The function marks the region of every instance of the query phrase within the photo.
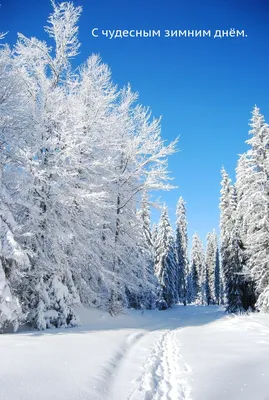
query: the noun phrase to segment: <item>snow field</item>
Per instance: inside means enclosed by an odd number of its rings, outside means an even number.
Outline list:
[[[266,400],[269,396],[268,378],[269,374],[269,315],[258,314],[235,316],[228,316],[219,307],[177,306],[172,309],[164,311],[132,311],[114,318],[102,311],[85,309],[79,311],[82,326],[76,328],[2,335],[0,343],[1,360],[0,367],[0,400],[197,400]]]

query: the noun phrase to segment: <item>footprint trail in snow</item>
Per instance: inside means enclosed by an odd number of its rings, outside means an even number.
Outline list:
[[[137,387],[130,396],[128,400],[191,400],[191,391],[190,387],[191,373],[191,369],[185,362],[179,351],[180,345],[176,337],[176,331],[172,330],[167,330],[161,334],[154,344],[151,352],[143,368],[142,374],[136,382]]]

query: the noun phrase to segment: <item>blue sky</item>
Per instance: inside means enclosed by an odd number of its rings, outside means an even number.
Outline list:
[[[248,136],[248,123],[252,107],[257,104],[269,122],[268,98],[269,94],[269,54],[268,50],[269,36],[269,4],[267,0],[177,0],[96,1],[82,0],[75,0],[75,4],[83,6],[83,12],[80,22],[80,40],[82,44],[79,62],[83,61],[92,53],[99,53],[104,61],[111,67],[114,82],[121,86],[130,82],[134,91],[139,91],[141,104],[150,106],[155,116],[163,115],[162,134],[164,138],[170,140],[180,135],[179,152],[170,159],[169,168],[179,189],[162,195],[163,200],[167,203],[172,221],[174,221],[175,206],[179,196],[183,196],[187,203],[190,236],[196,231],[204,238],[207,232],[218,227],[219,213],[220,169],[223,164],[233,178],[238,154],[246,149],[244,142]],[[0,31],[9,31],[7,42],[14,43],[18,31],[45,40],[43,28],[51,8],[48,0],[2,0],[0,11]],[[235,28],[247,32],[248,38],[213,39],[209,38],[142,38],[108,39],[104,37],[93,38],[91,32],[94,27],[101,29],[161,29],[201,29],[210,30]]]

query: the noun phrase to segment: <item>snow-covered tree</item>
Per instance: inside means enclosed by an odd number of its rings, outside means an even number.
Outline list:
[[[66,249],[71,233],[70,222],[67,218],[67,210],[73,196],[67,175],[70,170],[66,167],[68,163],[66,153],[71,146],[65,146],[69,130],[73,128],[70,119],[67,101],[69,74],[71,68],[70,59],[78,54],[77,23],[81,10],[70,3],[53,4],[53,12],[48,19],[49,25],[46,30],[54,41],[54,54],[46,43],[33,38],[29,39],[20,34],[15,48],[13,60],[14,66],[23,85],[23,91],[27,93],[27,102],[28,106],[25,110],[25,116],[30,122],[26,130],[21,130],[18,142],[27,161],[24,166],[24,188],[21,196],[25,199],[26,208],[20,211],[24,216],[24,229],[31,234],[25,239],[25,246],[31,253],[31,268],[28,274],[28,283],[29,302],[38,310],[41,296],[38,291],[41,286],[50,295],[52,283],[58,280],[63,286],[69,265],[67,258]],[[47,303],[48,308],[44,310],[44,318],[51,321],[45,325],[63,325],[68,321],[72,320],[73,311],[65,312],[72,309],[73,298],[65,295],[66,308],[54,306],[53,302]],[[40,316],[32,311],[32,324],[37,327]],[[58,320],[51,314],[57,307]]]
[[[190,264],[191,282],[192,288],[191,301],[193,302],[202,303],[201,295],[201,291],[203,283],[202,277],[204,272],[205,267],[204,256],[203,245],[197,233],[195,233],[192,238],[191,257]]]
[[[248,225],[249,221],[248,219],[249,207],[251,203],[251,193],[254,182],[254,172],[251,167],[250,160],[246,153],[245,153],[240,156],[236,170],[236,182],[235,184],[237,196],[237,203],[235,227],[234,227],[237,237],[239,245],[239,253],[242,266],[242,275],[244,284],[243,289],[243,305],[246,310],[250,308],[254,310],[256,301],[255,286],[255,282],[251,273],[249,262],[249,258],[250,254],[248,248],[247,238],[249,227]]]
[[[158,232],[158,226],[155,222],[152,226],[151,232],[151,236],[154,249],[155,247],[155,243],[157,238]]]
[[[10,287],[5,275],[1,260],[0,258],[0,333],[6,326],[13,325],[15,331],[17,328],[19,323],[21,312],[20,306],[17,298],[12,295]]]
[[[240,157],[237,169],[237,189],[240,195],[238,203],[238,211],[241,224],[240,236],[242,241],[244,253],[244,259],[246,267],[244,271],[245,276],[248,281],[248,290],[246,302],[253,307],[251,303],[254,299],[253,293],[254,283],[255,282],[256,295],[258,296],[257,306],[259,309],[268,311],[267,289],[269,284],[269,182],[269,165],[268,161],[269,149],[269,127],[259,109],[256,105],[253,110],[250,125],[251,129],[249,133],[252,137],[246,142],[251,147],[249,151]]]
[[[151,308],[155,308],[159,298],[160,294],[160,287],[157,279],[154,272],[154,247],[150,223],[151,223],[151,216],[149,203],[148,196],[145,191],[142,196],[141,204],[141,208],[138,213],[142,225],[143,239],[140,246],[144,262],[146,263],[145,283],[141,289],[141,296],[144,298],[140,300],[142,307]]]
[[[234,229],[236,220],[236,198],[235,189],[231,184],[231,180],[223,167],[222,174],[220,208],[221,212],[220,221],[220,230],[221,252],[222,267],[223,271],[225,291],[227,299],[227,312],[240,312],[244,311],[243,302],[243,288],[242,265],[240,258],[238,238]]]
[[[206,288],[206,300],[207,304],[219,304],[219,296],[220,274],[219,254],[218,245],[218,239],[215,230],[213,232],[208,234],[207,237],[206,260],[205,260],[207,272],[205,276],[206,281],[204,284]]]
[[[164,300],[164,307],[170,307],[177,302],[178,298],[176,283],[177,285],[177,266],[175,250],[175,244],[173,236],[173,231],[169,220],[167,207],[164,207],[162,213],[158,227],[158,232],[155,244],[155,273],[161,286],[162,290],[162,296]]]
[[[112,82],[109,68],[94,54],[79,68],[73,69],[71,61],[78,53],[80,45],[78,38],[78,20],[82,9],[68,2],[56,4],[53,0],[53,10],[45,30],[50,37],[50,45],[35,38],[28,38],[20,33],[14,49],[4,46],[0,50],[0,146],[1,178],[0,199],[4,206],[1,218],[14,245],[20,251],[21,257],[13,258],[13,249],[2,261],[6,281],[21,303],[25,319],[40,330],[51,326],[72,326],[77,322],[73,306],[78,302],[110,309],[111,313],[124,306],[151,307],[156,291],[156,280],[149,273],[150,236],[149,217],[145,218],[142,224],[138,211],[141,193],[170,188],[167,166],[167,157],[174,152],[176,142],[166,145],[160,135],[160,120],[152,118],[150,111],[137,103],[137,95],[128,87],[118,90]],[[6,221],[8,215],[15,221],[12,228]],[[11,268],[4,260],[13,260]]]
[[[149,204],[148,195],[145,191],[142,196],[141,205],[141,206],[140,210],[138,214],[141,219],[142,225],[143,227],[143,231],[147,245],[151,249],[153,248],[153,244],[151,228],[151,217]]]
[[[216,255],[215,274],[215,285],[214,287],[215,301],[218,304],[222,303],[221,302],[221,271],[220,258],[218,241],[218,237],[215,231],[214,231],[213,235],[215,243]]]
[[[180,302],[183,302],[186,306],[187,296],[187,289],[189,294],[188,299],[190,300],[191,293],[191,288],[188,289],[187,285],[190,286],[190,276],[188,266],[188,245],[187,226],[187,222],[186,209],[184,199],[180,197],[177,204],[176,213],[176,238],[175,242],[177,265],[178,270],[177,275],[177,289]]]

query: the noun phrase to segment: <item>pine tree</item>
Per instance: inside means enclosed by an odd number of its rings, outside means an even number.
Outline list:
[[[208,266],[205,261],[204,267],[202,272],[202,276],[201,281],[202,281],[201,286],[201,304],[204,305],[209,305],[210,303],[210,294],[209,275],[209,270]]]
[[[211,233],[208,233],[206,239],[207,239],[206,252],[205,264],[204,281],[203,283],[204,293],[205,304],[209,305],[214,303],[213,293],[215,272],[214,270],[215,266],[215,260],[214,247]]]
[[[220,262],[220,280],[219,297],[219,303],[220,305],[224,305],[226,302],[225,290],[224,279],[224,275],[222,269],[222,265]]]
[[[168,212],[167,207],[164,207],[163,210],[158,227],[158,232],[155,244],[155,273],[161,286],[162,290],[162,296],[165,302],[164,307],[170,307],[177,302],[178,298],[177,293],[177,286],[176,288],[177,279],[176,275],[177,271],[177,266],[175,250],[175,245],[173,235],[173,231],[169,221]]]
[[[206,274],[208,281],[206,284],[207,290],[207,304],[219,304],[220,288],[220,267],[219,260],[218,239],[215,230],[213,232],[208,234],[207,237],[206,261],[207,274]]]
[[[192,287],[191,301],[200,303],[202,302],[201,297],[201,291],[203,282],[201,278],[202,274],[204,270],[204,261],[203,246],[201,241],[197,233],[193,234],[192,242],[191,255],[190,268]]]
[[[238,238],[234,229],[236,220],[236,199],[234,187],[231,185],[231,181],[223,167],[222,173],[220,208],[221,212],[220,221],[221,254],[225,291],[227,299],[227,312],[240,312],[244,311],[243,302],[243,288],[242,265],[239,255],[239,247]]]
[[[255,180],[253,169],[251,167],[250,160],[247,154],[243,153],[239,158],[236,170],[236,182],[235,184],[237,196],[237,203],[235,227],[234,226],[239,245],[239,255],[242,266],[243,290],[243,305],[246,310],[250,309],[254,310],[256,301],[255,284],[253,277],[251,274],[251,269],[249,263],[250,254],[248,250],[248,246],[247,239],[249,227],[248,224],[248,218],[251,195],[252,188]]]
[[[192,291],[191,286],[191,276],[188,270],[188,247],[187,224],[186,209],[184,199],[180,197],[177,204],[176,213],[176,239],[175,246],[176,250],[177,270],[178,268],[177,276],[177,289],[180,302],[184,303],[186,306],[187,296],[189,302],[191,296],[190,292]]]
[[[154,273],[154,244],[152,236],[151,228],[150,224],[151,220],[150,206],[149,205],[148,195],[145,191],[142,196],[141,203],[141,208],[138,213],[142,226],[143,240],[140,246],[142,254],[143,260],[145,260],[146,266],[146,270],[145,279],[147,284],[141,287],[141,293],[143,297],[140,301],[144,308],[149,308],[151,309],[156,307],[157,300],[160,295],[160,289],[157,278]]]
[[[245,223],[246,233],[247,260],[246,261],[247,268],[254,280],[256,285],[256,292],[258,297],[257,304],[258,308],[265,311],[269,311],[268,303],[269,303],[268,291],[269,285],[269,183],[269,127],[259,109],[256,105],[253,111],[250,125],[251,129],[249,133],[251,137],[246,143],[252,147],[247,153],[245,174],[248,174],[248,187],[242,188],[243,194],[243,200],[248,201],[245,207],[247,212],[244,219]]]
[[[215,284],[214,288],[215,294],[215,301],[218,305],[220,304],[221,292],[221,281],[220,258],[219,251],[218,238],[216,232],[214,231],[215,251],[216,258],[215,271]]]

